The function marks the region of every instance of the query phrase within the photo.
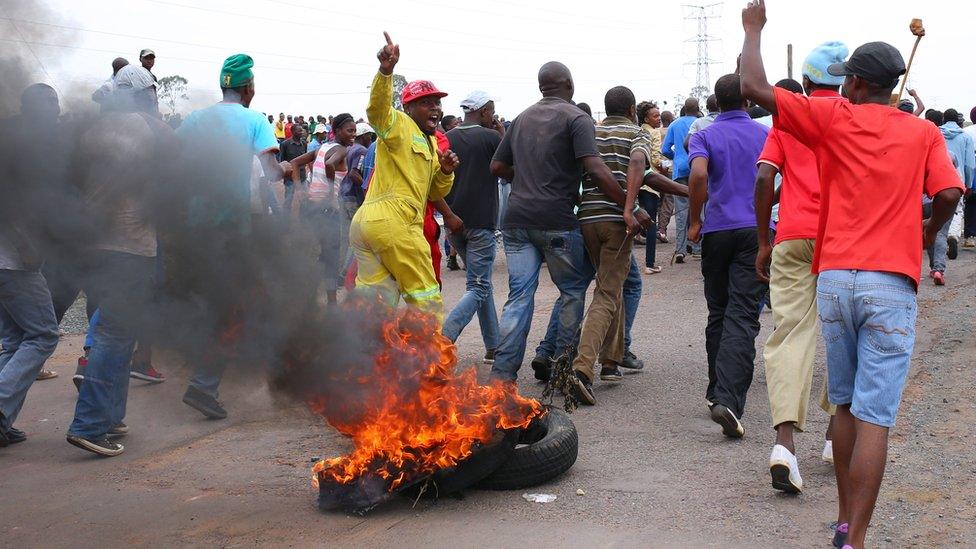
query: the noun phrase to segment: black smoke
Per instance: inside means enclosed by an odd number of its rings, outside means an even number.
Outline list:
[[[251,155],[215,130],[210,139],[187,143],[162,124],[145,124],[146,113],[122,112],[97,113],[84,88],[57,96],[60,113],[37,108],[20,99],[25,89],[44,96],[49,90],[32,87],[45,77],[32,56],[18,49],[15,54],[0,56],[0,91],[5,112],[0,131],[0,231],[15,240],[30,263],[43,264],[52,285],[69,281],[83,291],[97,267],[87,259],[112,234],[121,211],[136,202],[138,214],[158,232],[157,291],[149,298],[128,304],[129,323],[142,345],[151,345],[157,355],[178,357],[189,369],[222,372],[225,380],[266,384],[290,401],[314,402],[316,411],[343,424],[362,414],[370,387],[361,380],[370,374],[375,354],[383,347],[383,322],[391,313],[385,305],[366,302],[327,307],[321,289],[323,277],[315,236],[303,222],[282,223],[281,218],[251,212],[235,174],[250,169]],[[404,359],[401,367],[409,369],[421,366]],[[82,115],[74,105],[85,105]],[[35,33],[30,40],[44,41]]]

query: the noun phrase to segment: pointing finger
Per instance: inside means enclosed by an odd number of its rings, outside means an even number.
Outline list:
[[[387,45],[392,46],[393,44],[392,40],[390,36],[387,31],[383,32]]]

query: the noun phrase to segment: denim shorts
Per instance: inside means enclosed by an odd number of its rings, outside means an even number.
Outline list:
[[[820,273],[817,286],[817,303],[826,349],[828,373],[828,395],[830,403],[837,405],[850,405],[852,414],[860,420],[884,427],[893,427],[907,376],[915,341],[915,327],[917,308],[914,282],[903,275],[885,272],[848,270],[831,270]]]

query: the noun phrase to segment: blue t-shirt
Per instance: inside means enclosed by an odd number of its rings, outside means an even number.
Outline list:
[[[684,146],[684,141],[688,134],[692,124],[697,118],[693,116],[685,116],[677,118],[669,127],[662,145],[661,153],[673,161],[673,166],[672,179],[687,178],[690,173],[690,168],[688,156],[688,152]]]
[[[251,176],[253,157],[266,151],[277,152],[279,146],[272,126],[262,114],[235,103],[221,103],[190,113],[177,132],[184,145],[184,161],[205,183],[194,189],[198,194],[190,198],[190,223],[200,223],[206,220],[218,224],[231,221],[238,221],[243,217],[249,217]]]
[[[363,180],[362,187],[364,191],[368,189],[369,181],[375,166],[375,162],[377,141],[374,141],[368,149],[363,161],[363,170],[362,168]]]
[[[769,128],[752,120],[745,111],[738,110],[721,113],[710,127],[692,135],[689,144],[689,163],[698,158],[706,158],[708,162],[708,199],[701,234],[752,227],[756,226],[754,195],[757,172],[757,161],[764,147]]]
[[[307,152],[314,152],[318,150],[321,146],[323,142],[320,142],[316,139],[313,138],[309,143],[307,147]]]

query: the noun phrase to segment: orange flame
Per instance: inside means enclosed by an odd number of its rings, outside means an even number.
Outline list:
[[[372,371],[354,381],[364,387],[365,412],[350,423],[341,423],[334,419],[329,420],[338,430],[352,438],[353,450],[349,455],[318,461],[312,469],[313,484],[317,487],[319,478],[342,484],[349,483],[369,472],[386,480],[390,491],[409,481],[455,465],[470,455],[478,444],[489,441],[496,430],[525,427],[543,410],[537,401],[519,396],[514,385],[496,381],[487,386],[477,384],[475,368],[470,368],[457,375],[455,368],[457,361],[454,344],[440,334],[437,320],[433,315],[408,308],[399,318],[383,324],[384,345],[375,356]],[[325,416],[325,402],[310,401],[310,406]]]

